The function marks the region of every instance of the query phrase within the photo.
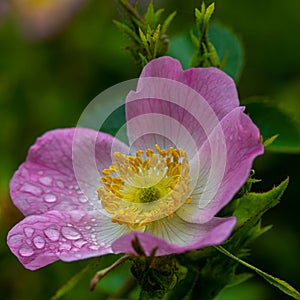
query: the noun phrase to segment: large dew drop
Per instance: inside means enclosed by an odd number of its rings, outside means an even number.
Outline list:
[[[57,197],[55,195],[51,194],[47,194],[44,196],[44,200],[49,203],[52,203],[56,201],[57,199]]]
[[[41,249],[45,247],[45,242],[44,238],[38,235],[33,238],[33,243],[37,249]]]
[[[81,238],[81,234],[78,231],[78,230],[72,227],[69,227],[65,226],[64,228],[63,226],[61,232],[64,237],[69,240],[76,240],[80,238]]]
[[[59,239],[60,234],[58,230],[56,228],[52,227],[48,227],[48,228],[44,230],[44,233],[49,240],[53,242],[58,241]]]
[[[19,254],[24,257],[28,257],[33,255],[34,254],[34,250],[30,247],[28,246],[26,246],[19,249]]]
[[[25,183],[20,189],[20,191],[29,193],[35,196],[39,196],[43,193],[42,189],[37,186],[27,183]]]

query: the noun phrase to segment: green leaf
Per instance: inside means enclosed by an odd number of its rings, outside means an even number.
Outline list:
[[[221,246],[215,246],[215,248],[219,250],[222,253],[234,260],[254,271],[259,275],[263,277],[265,280],[279,289],[286,294],[290,296],[295,299],[300,299],[300,293],[294,288],[286,282],[282,280],[272,276],[261,270],[257,268],[242,260],[226,250],[226,249]]]
[[[273,136],[269,138],[268,138],[265,140],[263,142],[264,147],[268,147],[269,146],[278,138],[279,134],[277,134]]]
[[[238,285],[245,282],[246,281],[253,277],[253,274],[249,273],[239,273],[241,274],[236,274],[229,282],[226,287],[226,288],[230,288]]]
[[[51,300],[57,300],[61,298],[62,297],[74,287],[82,278],[87,273],[91,270],[95,269],[98,265],[100,260],[101,259],[97,258],[93,260],[85,267],[79,272],[76,274],[65,284],[51,297]]]
[[[128,37],[137,42],[138,44],[139,42],[139,38],[135,32],[128,26],[118,21],[114,20],[113,21],[115,24],[119,29],[120,30],[124,33],[128,35]]]
[[[232,30],[227,27],[216,23],[214,23],[209,26],[208,33],[211,43],[213,44],[222,63],[222,69],[236,81],[239,79],[244,65],[244,51],[240,39]]]
[[[227,74],[234,78],[235,82],[239,79],[244,63],[244,53],[241,42],[237,36],[229,29],[219,24],[211,24],[209,27],[208,32],[210,40],[214,46],[222,63],[223,69]],[[171,39],[168,54],[169,55],[180,60],[185,70],[190,66],[192,56],[194,52],[194,47],[200,43],[198,39],[192,31],[193,42],[191,39],[191,35],[186,33],[178,35]]]
[[[166,300],[182,300],[187,299],[187,298],[191,292],[198,278],[199,273],[192,269],[189,269],[184,279],[177,284],[172,291],[167,294]]]
[[[182,34],[174,37],[170,40],[168,55],[178,59],[181,63],[184,69],[185,69],[189,68],[191,60],[192,55],[193,57],[194,50],[194,46],[190,38],[190,34]],[[198,42],[198,38],[194,39]]]
[[[279,186],[275,187],[270,191],[263,193],[248,193],[242,196],[238,201],[239,203],[237,208],[234,212],[233,215],[237,217],[237,221],[234,232],[231,239],[233,239],[239,231],[244,231],[239,235],[244,235],[245,231],[249,231],[261,218],[264,213],[279,203],[280,199],[288,185],[289,179],[284,180]]]
[[[169,15],[164,22],[162,26],[161,33],[161,34],[165,34],[167,31],[171,23],[175,17],[177,13],[176,12],[175,10],[174,12]]]
[[[245,101],[244,102],[247,108],[247,112],[255,123],[260,129],[262,136],[266,139],[274,136],[275,135],[279,135],[277,139],[273,143],[269,145],[265,150],[269,151],[291,153],[300,153],[300,124],[297,123],[298,119],[294,119],[291,115],[292,113],[287,111],[290,108],[286,108],[286,111],[275,101],[272,102],[265,99],[252,98]],[[299,108],[294,108],[295,114]]]

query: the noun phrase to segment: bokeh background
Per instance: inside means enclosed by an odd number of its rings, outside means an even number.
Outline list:
[[[6,235],[9,229],[23,217],[12,205],[9,196],[8,183],[13,173],[25,158],[28,149],[38,136],[50,129],[75,126],[82,111],[97,94],[115,84],[138,76],[139,70],[128,53],[123,49],[127,42],[126,37],[113,25],[112,19],[120,19],[119,10],[114,1],[80,0],[63,1],[57,0],[0,0],[0,227],[0,297],[5,300],[48,299],[68,279],[86,265],[86,261],[70,263],[58,262],[35,272],[27,271],[10,252],[6,244]],[[240,99],[246,99],[251,96],[265,96],[296,113],[298,125],[300,114],[300,0],[287,0],[283,2],[275,0],[232,0],[216,1],[214,20],[226,25],[239,35],[245,49],[245,62],[243,72],[238,84]],[[300,290],[300,254],[299,212],[300,154],[267,151],[265,155],[257,159],[255,165],[256,177],[262,179],[262,183],[256,184],[255,190],[266,191],[289,176],[290,184],[280,204],[265,215],[264,225],[274,224],[274,228],[251,245],[252,254],[247,260],[258,267],[289,282]],[[88,289],[91,272],[63,299],[106,299],[110,292],[118,288],[127,277],[129,265],[125,265],[103,281],[92,294]],[[236,288],[225,290],[217,299],[269,300],[289,298],[264,282],[261,278],[256,277]],[[182,1],[158,0],[155,7],[165,7],[167,12],[177,11],[177,16],[170,30],[170,39],[193,28],[194,8],[200,6],[200,1],[188,0]],[[104,266],[116,258],[109,256],[100,263]],[[264,110],[264,114],[268,117],[269,110]]]

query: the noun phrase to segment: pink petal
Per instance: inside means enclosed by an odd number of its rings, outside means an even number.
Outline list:
[[[183,205],[177,212],[181,218],[189,222],[204,223],[211,219],[216,213],[228,203],[247,180],[254,158],[263,153],[263,146],[260,140],[260,134],[258,129],[248,116],[243,113],[244,107],[238,107],[228,114],[220,123],[223,129],[225,141],[223,146],[218,145],[218,136],[219,132],[214,131],[210,137],[211,145],[216,154],[216,158],[212,159],[209,142],[207,141],[200,150],[200,163],[205,162],[199,167],[203,174],[199,174],[198,187],[192,194],[193,198],[193,202],[187,205]],[[226,161],[226,168],[222,171],[220,164],[221,160]],[[210,171],[212,176],[208,178]],[[213,161],[214,167],[211,166]]]
[[[17,256],[20,261],[27,269],[34,270],[40,268],[58,260],[71,261],[98,256],[112,252],[111,247],[111,243],[120,236],[128,231],[126,226],[121,226],[111,222],[110,218],[106,217],[98,212],[93,212],[73,211],[67,212],[49,211],[44,214],[36,216],[29,216],[12,228],[8,235],[8,244],[12,252]]]
[[[239,101],[235,84],[232,78],[222,71],[216,68],[211,67],[209,68],[191,68],[185,71],[182,70],[182,67],[179,61],[171,57],[161,57],[151,61],[145,66],[140,77],[158,77],[172,79],[187,85],[198,92],[209,104],[213,108],[219,119],[223,118],[226,114],[239,105]]]
[[[133,232],[122,236],[112,244],[113,253],[136,253],[132,246],[132,242],[137,236],[146,254],[149,255],[153,249],[157,247],[156,255],[160,256],[184,252],[201,248],[212,245],[216,245],[221,243],[228,238],[237,220],[233,217],[223,219],[219,218],[214,218],[206,224],[194,224],[186,222],[177,217],[177,220],[170,220],[166,219],[162,222],[160,221],[156,222],[155,228],[152,229],[153,233]]]
[[[49,131],[37,140],[35,144],[30,148],[27,159],[18,169],[11,180],[10,185],[11,196],[14,203],[24,215],[40,214],[50,210],[92,210],[100,204],[98,199],[96,190],[99,185],[100,171],[111,164],[111,157],[112,145],[120,151],[127,151],[127,147],[123,144],[107,134],[97,132],[93,130],[80,128],[76,128]],[[90,159],[96,160],[95,167],[91,167]],[[79,171],[75,175],[73,165]],[[85,183],[80,180],[84,176]],[[76,132],[76,139],[73,138]]]
[[[215,68],[200,68],[183,71],[179,62],[173,58],[167,57],[163,57],[154,60],[145,66],[138,83],[137,92],[130,92],[126,100],[127,128],[130,143],[134,149],[147,148],[153,148],[155,143],[159,144],[161,148],[167,148],[174,145],[178,147],[189,146],[194,144],[199,148],[212,130],[224,116],[239,104],[236,89],[233,80],[223,72]]]

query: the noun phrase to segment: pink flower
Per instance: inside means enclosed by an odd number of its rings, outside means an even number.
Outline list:
[[[32,146],[26,160],[14,175],[10,184],[11,196],[14,203],[26,217],[8,233],[8,246],[26,268],[34,270],[58,260],[70,261],[112,253],[135,253],[131,243],[136,235],[147,255],[157,246],[156,256],[179,253],[221,243],[228,238],[236,221],[234,217],[220,218],[215,216],[233,197],[247,179],[254,158],[263,152],[259,131],[239,104],[236,88],[232,79],[223,72],[215,68],[195,68],[183,71],[179,62],[167,56],[151,61],[142,72],[136,92],[130,92],[126,100],[127,131],[130,147],[110,135],[90,129],[78,128],[54,130],[46,133]]]

